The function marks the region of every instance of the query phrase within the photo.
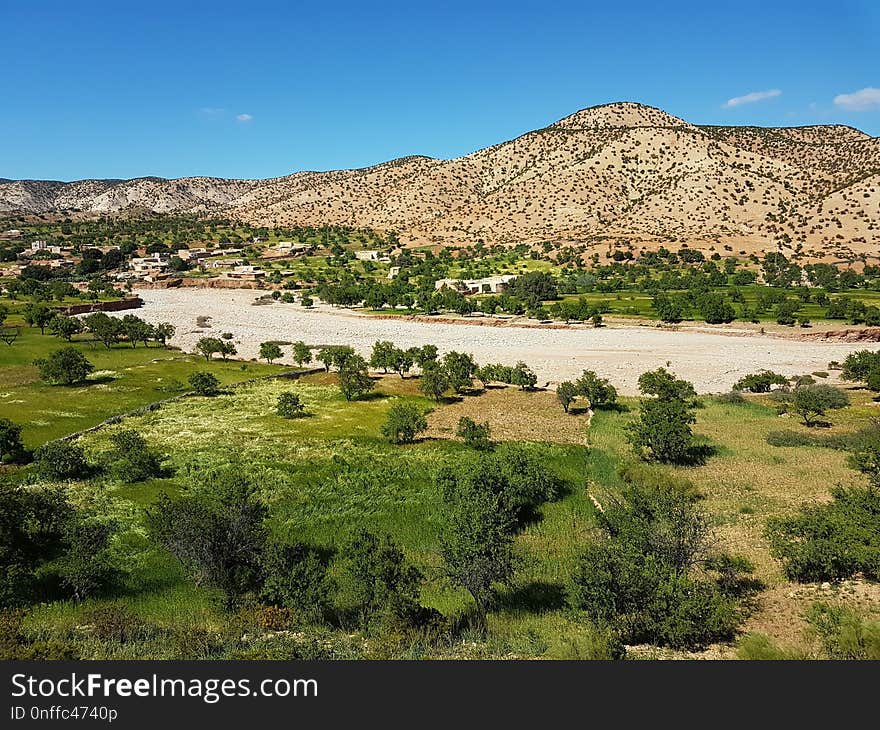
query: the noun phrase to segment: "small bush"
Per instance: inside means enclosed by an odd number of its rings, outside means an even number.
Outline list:
[[[205,371],[198,371],[191,374],[188,380],[190,386],[195,393],[199,395],[208,396],[216,395],[219,391],[220,382],[213,374]]]
[[[765,393],[770,391],[773,385],[786,385],[789,379],[777,373],[767,370],[763,370],[758,372],[747,375],[740,379],[732,388],[736,391],[746,391],[756,393]]]
[[[867,621],[851,609],[822,603],[815,603],[808,610],[806,616],[813,634],[818,638],[828,659],[835,660],[880,660],[880,621]]]
[[[279,396],[276,407],[276,413],[280,416],[288,419],[299,418],[305,416],[305,407],[300,398],[296,393],[290,392],[285,392]]]
[[[107,457],[107,465],[109,473],[118,480],[128,482],[138,482],[161,476],[163,472],[160,455],[150,449],[148,444],[141,434],[133,430],[128,429],[112,434],[110,438],[114,448],[110,452]]]
[[[145,639],[155,632],[155,628],[135,614],[123,604],[110,604],[92,610],[86,615],[85,620],[91,627],[93,635],[100,640],[123,644]]]
[[[34,465],[37,472],[41,477],[53,480],[77,479],[87,476],[89,472],[89,467],[82,448],[77,444],[66,441],[55,441],[46,443],[35,451]]]
[[[425,431],[428,426],[424,413],[419,407],[411,403],[397,401],[389,409],[385,423],[381,426],[381,433],[390,443],[399,444],[412,443],[417,435]]]
[[[838,487],[832,490],[834,499],[831,503],[804,507],[799,515],[773,518],[768,522],[767,531],[772,555],[783,562],[784,573],[789,579],[802,582],[821,581],[834,581],[849,578],[859,573],[872,580],[880,579],[880,530],[876,529],[880,521],[880,491],[870,488],[846,488]]]
[[[742,660],[759,660],[772,661],[805,659],[802,655],[780,648],[768,635],[757,633],[749,633],[740,638],[737,644],[737,657]]]
[[[717,395],[716,397],[716,401],[721,404],[740,405],[747,403],[747,401],[741,393],[740,391],[732,390],[729,392]]]
[[[464,416],[459,420],[456,432],[456,436],[462,439],[469,446],[478,450],[489,450],[492,446],[490,439],[490,428],[488,422],[481,424],[477,423],[468,417]]]

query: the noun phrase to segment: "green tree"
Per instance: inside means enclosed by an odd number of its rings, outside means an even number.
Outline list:
[[[585,370],[575,383],[575,386],[577,394],[586,398],[589,403],[591,408],[605,408],[615,405],[617,398],[617,392],[607,379],[601,378],[593,371]]]
[[[841,375],[843,379],[851,381],[866,381],[870,373],[880,369],[880,351],[861,350],[848,354],[843,363],[843,369]]]
[[[108,472],[116,479],[127,482],[138,482],[161,476],[163,472],[160,455],[152,450],[142,435],[136,431],[127,429],[111,434],[110,439],[113,447],[105,459]]]
[[[119,319],[109,316],[102,312],[96,312],[86,317],[84,321],[88,329],[96,339],[102,342],[107,349],[111,349],[113,345],[119,341],[123,333],[122,329],[122,325]]]
[[[53,334],[67,341],[71,341],[72,337],[82,331],[82,324],[79,319],[59,314],[52,318],[48,325]]]
[[[284,418],[290,419],[303,417],[305,414],[305,407],[300,398],[296,393],[290,392],[285,392],[280,395],[277,402],[276,409],[277,414]]]
[[[564,381],[557,386],[556,394],[559,401],[563,408],[565,413],[569,413],[571,405],[576,399],[578,395],[578,390],[576,385],[569,381]]]
[[[736,316],[734,308],[722,293],[707,293],[700,298],[699,303],[701,314],[707,323],[712,324],[728,323],[734,320]]]
[[[404,554],[388,535],[379,537],[364,529],[357,529],[347,538],[340,548],[338,555],[338,569],[341,600],[346,607],[355,611],[360,629],[369,632],[378,621],[385,623],[407,621],[419,611],[418,597],[422,578],[420,571],[407,563]]]
[[[153,336],[154,332],[153,328],[145,321],[134,315],[128,314],[123,317],[121,321],[122,330],[132,347],[136,347],[138,342],[142,342],[147,346],[149,339]]]
[[[52,352],[47,358],[36,360],[35,364],[39,369],[42,379],[52,384],[71,385],[84,381],[89,374],[95,369],[92,363],[75,346],[67,346]]]
[[[412,443],[417,435],[425,431],[428,426],[425,416],[421,409],[414,404],[403,401],[396,401],[389,409],[385,423],[381,426],[381,434],[391,443],[397,444],[406,443]]]
[[[445,374],[449,386],[458,394],[471,387],[474,375],[477,368],[472,356],[468,354],[451,351],[445,354],[442,359],[442,368]]]
[[[20,460],[26,452],[21,437],[21,426],[6,418],[0,418],[0,462],[7,462]]]
[[[274,359],[280,359],[283,355],[281,348],[276,342],[264,342],[260,344],[259,352],[259,356],[267,361],[270,365]]]
[[[212,373],[205,371],[196,371],[189,376],[188,381],[191,388],[196,394],[204,396],[213,396],[219,393],[220,382]]]
[[[196,344],[196,348],[199,353],[205,357],[206,361],[210,361],[215,353],[223,353],[225,348],[225,344],[221,339],[212,337],[203,337],[198,340]]]
[[[31,301],[26,304],[23,311],[23,315],[26,323],[30,326],[40,328],[41,334],[45,334],[45,328],[55,316],[55,310],[45,303],[36,301]]]
[[[838,388],[825,384],[810,384],[796,387],[790,391],[775,391],[775,397],[782,403],[785,410],[796,414],[800,416],[805,426],[812,426],[819,422],[820,418],[826,415],[827,411],[840,409],[849,405],[849,399],[846,393]]]
[[[352,355],[345,359],[338,372],[340,391],[348,402],[372,390],[376,385],[369,375],[366,361],[360,355]]]
[[[777,373],[767,370],[763,370],[756,373],[752,373],[742,377],[732,388],[736,391],[744,391],[756,393],[769,393],[773,385],[786,385],[789,379]]]
[[[467,590],[475,602],[477,617],[481,626],[485,627],[487,614],[495,595],[495,584],[509,583],[514,574],[513,537],[513,524],[509,513],[502,504],[502,497],[479,484],[466,482],[449,484],[444,490],[444,506],[445,520],[440,537],[441,551],[446,575],[453,584]]]
[[[292,351],[293,360],[298,366],[302,367],[303,365],[311,363],[312,359],[311,349],[302,341],[298,341],[293,344]]]
[[[237,468],[229,470],[211,476],[210,483],[188,490],[175,501],[164,495],[147,513],[147,526],[152,539],[174,555],[197,583],[221,590],[223,597],[226,609],[233,609],[245,595],[260,588],[263,556],[267,538],[264,522],[269,510],[257,497],[255,489]]]
[[[114,562],[110,546],[110,542],[115,530],[114,524],[81,517],[69,522],[65,534],[65,550],[55,565],[63,585],[70,590],[76,603],[98,595],[117,581],[120,573]]]
[[[523,391],[533,389],[537,383],[537,377],[533,371],[523,362],[518,362],[510,371],[510,384],[518,386]]]
[[[175,326],[173,324],[166,322],[160,322],[153,327],[153,336],[163,347],[167,347],[167,341],[174,337],[176,330]]]
[[[413,357],[409,350],[396,348],[392,354],[390,367],[404,379],[406,375],[412,369],[414,362]]]
[[[438,403],[449,388],[449,383],[446,372],[436,364],[432,366],[427,366],[423,368],[419,384],[421,392],[426,396],[434,399]]]
[[[383,373],[387,373],[389,368],[393,368],[394,364],[394,355],[397,349],[392,341],[376,341],[373,346],[372,352],[369,364],[372,368],[377,369],[381,368]]]
[[[77,444],[67,441],[51,441],[39,447],[36,451],[34,457],[34,463],[37,473],[44,478],[52,480],[77,479],[87,476],[90,470],[83,449]]]
[[[692,384],[685,380],[676,378],[674,374],[661,367],[656,370],[646,372],[640,375],[638,382],[639,387],[642,393],[647,396],[655,396],[658,400],[665,401],[679,400],[684,401],[692,401],[696,396],[696,392]]]
[[[270,538],[261,556],[262,583],[259,596],[269,604],[287,608],[303,621],[321,621],[330,613],[334,584],[328,573],[327,556],[325,552],[304,543],[287,543],[275,538]]]
[[[694,448],[695,444],[691,426],[696,419],[686,403],[680,400],[663,400],[642,398],[640,418],[627,427],[626,435],[628,440],[642,458],[663,463],[686,464],[694,460]]]

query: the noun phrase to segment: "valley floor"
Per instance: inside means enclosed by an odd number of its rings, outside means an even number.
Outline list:
[[[669,365],[679,376],[693,382],[699,392],[727,391],[741,376],[765,368],[790,375],[827,370],[829,361],[842,361],[849,352],[865,348],[864,343],[816,342],[758,334],[712,333],[694,330],[672,331],[654,326],[545,328],[509,326],[495,327],[467,326],[447,322],[427,322],[404,318],[377,318],[347,310],[321,307],[309,311],[297,304],[253,304],[259,293],[251,290],[199,289],[147,289],[137,292],[146,303],[139,315],[151,323],[169,321],[178,329],[172,344],[191,352],[199,338],[232,332],[240,357],[256,358],[261,341],[303,341],[312,346],[346,343],[368,357],[375,340],[390,340],[402,348],[434,344],[442,351],[455,350],[472,353],[479,363],[498,362],[511,365],[521,360],[534,370],[541,386],[575,378],[586,368],[608,377],[623,395],[636,395],[638,376],[647,370]],[[198,317],[209,317],[207,326],[198,326]]]

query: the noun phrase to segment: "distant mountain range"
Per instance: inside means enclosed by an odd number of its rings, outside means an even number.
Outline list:
[[[799,249],[810,256],[826,258],[880,255],[880,140],[850,127],[836,125],[787,128],[697,126],[655,108],[627,101],[585,109],[544,128],[459,158],[443,160],[414,155],[363,169],[302,173],[266,180],[236,180],[201,177],[175,179],[89,180],[72,182],[0,180],[0,213],[88,212],[93,213],[206,212],[262,225],[311,225],[340,224],[398,230],[402,240],[415,243],[494,243],[543,242],[607,245],[624,240],[638,247],[686,243],[693,247],[740,252]]]

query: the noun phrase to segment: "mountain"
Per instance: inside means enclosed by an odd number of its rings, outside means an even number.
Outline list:
[[[530,242],[607,244],[624,240],[638,247],[685,242],[694,248],[724,247],[733,252],[796,249],[816,258],[877,254],[880,241],[880,140],[850,127],[836,125],[789,128],[697,126],[650,106],[624,102],[583,109],[542,129],[456,159],[442,160],[414,155],[363,169],[299,173],[267,180],[235,180],[201,177],[175,179],[89,180],[67,183],[48,181],[0,181],[0,212],[36,213],[76,211],[113,214],[132,210],[215,213],[260,225],[308,225],[341,224],[398,230],[403,241],[417,243]]]

